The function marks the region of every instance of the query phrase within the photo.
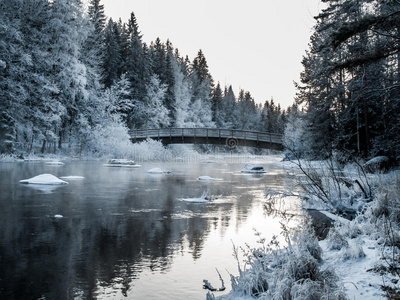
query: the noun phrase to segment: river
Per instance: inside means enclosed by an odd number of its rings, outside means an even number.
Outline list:
[[[97,161],[68,161],[62,166],[49,165],[44,162],[24,162],[0,163],[0,299],[204,299],[207,291],[202,288],[203,279],[208,279],[215,288],[221,285],[216,267],[219,271],[228,289],[215,295],[230,292],[230,280],[229,273],[238,275],[237,263],[233,255],[233,246],[257,245],[256,229],[268,241],[273,235],[281,232],[281,216],[270,210],[265,210],[265,188],[288,189],[295,180],[277,162],[282,158],[278,156],[257,157],[257,162],[262,163],[267,173],[260,175],[241,174],[241,170],[249,159],[222,161],[159,163],[145,163],[139,168],[110,168]],[[58,177],[83,175],[84,179],[67,180],[69,185],[41,188],[20,184],[19,180],[30,178],[47,172]],[[206,204],[186,203],[183,198],[199,197],[206,190],[221,197]],[[289,198],[285,204],[287,209],[296,216],[293,225],[303,214],[296,198]],[[146,172],[155,166],[170,170],[169,174],[153,175]],[[210,176],[220,180],[206,182],[198,181],[198,176]]]

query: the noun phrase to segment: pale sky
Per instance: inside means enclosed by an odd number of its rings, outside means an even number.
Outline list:
[[[313,16],[317,15],[321,7],[320,0],[204,0],[200,1],[182,0],[100,0],[105,7],[105,14],[116,22],[120,17],[124,23],[129,19],[130,13],[134,12],[138,22],[139,29],[143,35],[143,41],[149,44],[158,37],[164,42],[168,39],[172,42],[174,48],[178,48],[182,56],[188,55],[191,62],[201,48],[207,60],[210,72],[215,82],[220,82],[222,87],[231,84],[237,97],[240,88],[250,92],[257,103],[263,103],[273,97],[275,102],[280,103],[283,109],[292,104],[296,92],[292,81],[299,81],[299,75],[302,70],[301,60],[307,48],[314,23]]]

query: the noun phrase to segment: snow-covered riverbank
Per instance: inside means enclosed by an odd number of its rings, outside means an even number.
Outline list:
[[[400,256],[399,246],[400,238],[399,229],[400,213],[400,176],[398,171],[387,174],[367,174],[367,180],[372,192],[370,199],[361,199],[360,193],[350,189],[340,191],[346,195],[344,202],[353,204],[357,209],[357,215],[352,221],[333,214],[334,208],[330,203],[324,203],[318,200],[315,194],[302,194],[306,207],[320,208],[323,213],[334,221],[334,225],[330,230],[326,239],[319,241],[310,233],[310,225],[304,224],[303,228],[290,229],[282,225],[289,246],[281,248],[275,241],[264,241],[258,249],[247,249],[243,254],[247,262],[246,267],[242,269],[237,277],[232,276],[232,293],[217,298],[221,300],[236,299],[296,299],[395,299],[399,298]],[[291,162],[283,162],[282,165],[289,170],[295,168]],[[348,174],[360,174],[354,167]],[[209,293],[207,299],[213,299],[218,295]],[[321,167],[320,163],[313,162],[314,167]],[[330,189],[331,196],[338,192]],[[350,197],[352,201],[346,202],[346,197]],[[324,184],[333,184],[327,180]],[[349,181],[343,181],[349,185]]]

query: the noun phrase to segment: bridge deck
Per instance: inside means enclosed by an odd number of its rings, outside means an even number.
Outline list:
[[[148,129],[130,130],[129,133],[133,142],[139,142],[149,138],[160,140],[165,144],[181,143],[210,144],[215,144],[226,145],[233,148],[237,146],[245,146],[266,148],[270,148],[280,150],[283,148],[283,135],[279,134],[263,132],[239,130],[208,128],[165,128],[163,129]]]

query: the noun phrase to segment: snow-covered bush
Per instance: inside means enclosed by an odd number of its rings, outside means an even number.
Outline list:
[[[323,161],[311,161],[303,159],[299,159],[292,162],[297,165],[304,175],[298,178],[298,183],[303,191],[300,195],[305,201],[309,208],[330,210],[335,213],[346,215],[353,216],[364,208],[366,203],[371,200],[372,194],[372,189],[367,176],[360,164],[355,164],[352,168],[344,167],[333,158]]]
[[[347,246],[343,248],[341,253],[340,254],[342,260],[354,260],[362,258],[364,258],[366,255],[362,247],[362,241],[358,239],[356,239],[351,243],[347,245]]]
[[[391,174],[379,176],[376,183],[377,187],[375,194],[375,200],[372,209],[373,216],[379,218],[383,216],[387,217],[396,224],[400,225],[400,173],[391,173]]]
[[[284,151],[286,159],[294,159],[304,157],[307,151],[307,143],[305,137],[305,123],[303,119],[304,114],[300,112],[296,111],[289,114],[284,133],[284,137],[285,151]]]
[[[232,292],[226,296],[222,296],[221,299],[236,299],[242,297],[254,297],[262,299],[346,299],[342,286],[339,285],[338,279],[333,270],[329,269],[322,269],[320,262],[322,251],[316,239],[312,234],[312,230],[307,225],[301,233],[296,233],[296,237],[291,236],[291,240],[286,248],[280,248],[275,236],[267,245],[264,241],[258,248],[250,248],[242,249],[246,262],[247,268],[241,270],[238,259],[239,272],[239,276],[235,276],[231,275]],[[235,252],[236,259],[238,257],[238,250],[236,247]],[[207,299],[214,299],[211,295]]]
[[[87,133],[84,140],[81,145],[81,155],[85,156],[102,157],[109,157],[130,158],[132,155],[133,145],[130,141],[130,137],[127,130],[126,126],[121,122],[119,118],[115,117],[112,122],[110,122],[106,125],[96,125],[91,131]]]
[[[329,232],[327,238],[328,249],[333,250],[340,250],[349,246],[349,245],[347,241],[344,236],[340,233],[334,228],[332,228]]]

